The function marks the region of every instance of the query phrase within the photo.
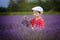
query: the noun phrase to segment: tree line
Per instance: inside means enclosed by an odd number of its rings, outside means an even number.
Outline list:
[[[60,11],[60,0],[46,0],[45,2],[40,0],[37,1],[39,2],[26,2],[26,0],[16,0],[16,2],[15,2],[12,0],[10,0],[10,3],[7,9],[5,10],[10,11],[31,11],[31,8],[35,6],[39,6],[43,7],[44,11]]]

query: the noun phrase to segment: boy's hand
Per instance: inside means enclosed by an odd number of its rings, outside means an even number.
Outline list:
[[[25,14],[23,18],[26,19],[28,18]]]
[[[34,27],[32,27],[32,30],[34,30]]]

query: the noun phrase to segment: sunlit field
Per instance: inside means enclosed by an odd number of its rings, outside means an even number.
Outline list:
[[[27,11],[23,12],[22,11],[20,12],[0,12],[0,15],[25,15],[23,14],[28,15],[32,15],[33,13],[34,12],[30,11],[25,12]],[[60,12],[54,12],[50,11],[52,12],[45,12],[42,14],[60,14]]]
[[[21,13],[18,12],[18,13],[14,12],[13,14],[20,14],[20,15],[0,15],[0,40],[60,40],[60,14],[44,14],[42,16],[44,20],[45,23],[45,27],[43,29],[39,29],[37,30],[35,29],[35,30],[32,30],[31,27],[27,27],[23,25],[23,26],[21,22],[22,22],[23,18],[24,15],[21,14]],[[29,19],[31,19],[33,17],[32,12],[28,12],[29,13],[23,12],[23,14],[25,13],[25,15],[28,14],[27,16],[28,16]],[[1,14],[1,13],[0,13]],[[31,13],[31,14],[30,13]],[[30,15],[29,14],[30,14]]]

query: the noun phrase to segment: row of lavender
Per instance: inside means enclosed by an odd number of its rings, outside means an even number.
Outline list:
[[[40,30],[32,30],[31,27],[26,27],[23,25],[21,23],[22,20],[24,15],[1,15],[0,18],[0,40],[59,40],[60,38],[59,39],[60,35],[60,18],[59,20],[60,15],[56,14],[54,15],[52,14],[48,15],[46,14],[42,16],[45,22],[45,28]],[[29,19],[33,17],[32,15],[26,15],[30,18]]]

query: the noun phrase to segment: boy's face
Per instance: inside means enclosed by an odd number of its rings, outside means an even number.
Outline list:
[[[37,12],[38,11],[33,11],[33,15],[37,18],[41,16],[41,13]]]

